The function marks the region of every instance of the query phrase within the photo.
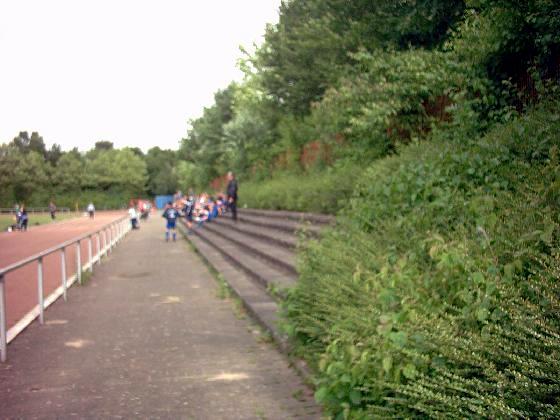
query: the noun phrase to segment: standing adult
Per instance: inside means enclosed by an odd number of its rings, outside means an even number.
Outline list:
[[[52,200],[49,204],[49,210],[51,217],[51,218],[53,221],[56,217],[56,213],[57,209],[56,206]]]
[[[95,207],[93,203],[91,202],[90,202],[87,207],[87,211],[89,215],[89,216],[92,220],[94,217],[95,211]]]
[[[237,198],[238,184],[233,172],[229,171],[227,175],[228,183],[226,192],[227,194],[227,198],[228,206],[232,213],[232,217],[235,222],[237,221]]]

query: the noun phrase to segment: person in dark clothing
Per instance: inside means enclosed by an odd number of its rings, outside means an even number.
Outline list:
[[[237,198],[238,185],[233,172],[228,172],[227,178],[228,180],[227,190],[226,190],[228,206],[232,213],[232,217],[234,221],[237,221],[237,210],[236,206],[237,202]]]
[[[19,220],[19,225],[20,231],[27,231],[28,223],[28,215],[25,206],[22,206],[20,211]]]
[[[49,204],[49,210],[51,217],[52,220],[55,220],[56,216],[56,212],[57,210],[56,206],[52,200]]]
[[[193,215],[195,204],[195,200],[193,195],[189,195],[187,199],[184,203],[183,212],[186,219],[187,226],[190,230],[192,227]]]
[[[179,213],[175,207],[172,202],[168,202],[168,203],[162,215],[162,217],[166,219],[166,228],[165,239],[167,243],[169,241],[170,231],[172,231],[173,241],[176,241],[176,221],[179,215]]]

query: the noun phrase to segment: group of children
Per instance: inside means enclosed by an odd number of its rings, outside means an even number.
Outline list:
[[[28,225],[29,220],[27,211],[24,205],[15,205],[15,224],[9,227],[8,231],[18,230],[22,232],[27,231]]]
[[[165,208],[162,217],[166,218],[166,230],[165,237],[166,241],[170,241],[170,234],[174,242],[176,239],[176,222],[178,218],[183,217],[186,219],[186,226],[190,229],[195,225],[199,227],[226,213],[228,208],[228,203],[223,194],[220,194],[216,197],[209,196],[206,192],[196,196],[190,194],[186,197],[180,197],[174,202],[168,202]]]

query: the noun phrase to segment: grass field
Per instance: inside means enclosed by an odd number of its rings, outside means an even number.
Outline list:
[[[47,224],[52,222],[52,220],[49,213],[30,213],[29,218],[28,227],[31,227],[39,225]],[[0,232],[6,231],[10,225],[15,224],[15,218],[13,214],[0,214]],[[76,213],[58,213],[56,217],[55,221],[66,220],[72,218],[78,217],[80,215]]]

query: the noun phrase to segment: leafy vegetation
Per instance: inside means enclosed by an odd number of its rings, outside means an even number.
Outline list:
[[[264,43],[246,54],[240,65],[246,78],[215,93],[214,102],[190,126],[178,153],[153,148],[145,155],[134,149],[116,151],[105,141],[86,154],[45,149],[38,135],[22,135],[0,149],[0,200],[45,200],[47,195],[61,194],[73,201],[98,194],[117,202],[127,193],[171,193],[178,188],[206,189],[229,169],[240,177],[240,205],[338,214],[337,223],[325,236],[302,249],[299,259],[300,280],[284,303],[286,331],[293,337],[297,351],[310,362],[316,374],[317,398],[336,418],[560,418],[560,251],[560,90],[560,8],[554,0],[378,0],[292,0],[282,2],[278,24],[266,26]]]
[[[345,165],[318,171],[310,176],[303,177],[290,173],[278,174],[272,179],[264,181],[250,182],[243,183],[243,194],[240,198],[239,204],[244,207],[277,209],[330,214],[336,214],[344,201],[349,199],[353,191],[362,169],[352,165]]]
[[[560,262],[558,253],[560,192],[558,159],[560,126],[559,101],[554,101],[495,129],[475,143],[463,137],[433,139],[433,143],[407,146],[399,155],[373,163],[359,183],[354,197],[339,218],[339,226],[308,248],[299,261],[300,281],[285,305],[289,321],[288,327],[303,352],[319,371],[317,396],[333,413],[353,417],[387,416],[422,417],[531,417],[536,413],[549,418],[557,418],[560,408],[559,367],[560,326],[557,276]]]
[[[137,151],[127,148],[119,150],[114,149],[111,142],[98,142],[95,148],[83,154],[74,149],[68,152],[61,151],[55,144],[50,151],[46,150],[43,139],[36,132],[29,137],[27,132],[22,132],[11,142],[0,146],[0,201],[8,208],[17,202],[33,206],[45,207],[51,200],[55,200],[56,204],[74,209],[76,205],[85,206],[91,200],[100,208],[118,208],[126,205],[129,199],[145,193],[145,185],[147,180],[146,165],[143,156],[139,156]]]
[[[294,0],[281,4],[279,24],[267,27],[264,44],[241,64],[247,75],[243,83],[230,86],[232,100],[221,123],[222,134],[211,138],[215,149],[193,141],[200,138],[202,122],[211,123],[205,115],[182,142],[186,160],[195,151],[203,155],[222,148],[228,153],[216,156],[210,165],[217,174],[224,168],[236,170],[241,175],[240,201],[248,206],[339,213],[337,225],[319,241],[313,242],[300,253],[300,280],[285,302],[285,327],[295,341],[297,351],[310,362],[316,372],[317,398],[336,418],[559,418],[560,393],[559,240],[559,149],[560,11],[557,2],[546,0],[360,2]]]

